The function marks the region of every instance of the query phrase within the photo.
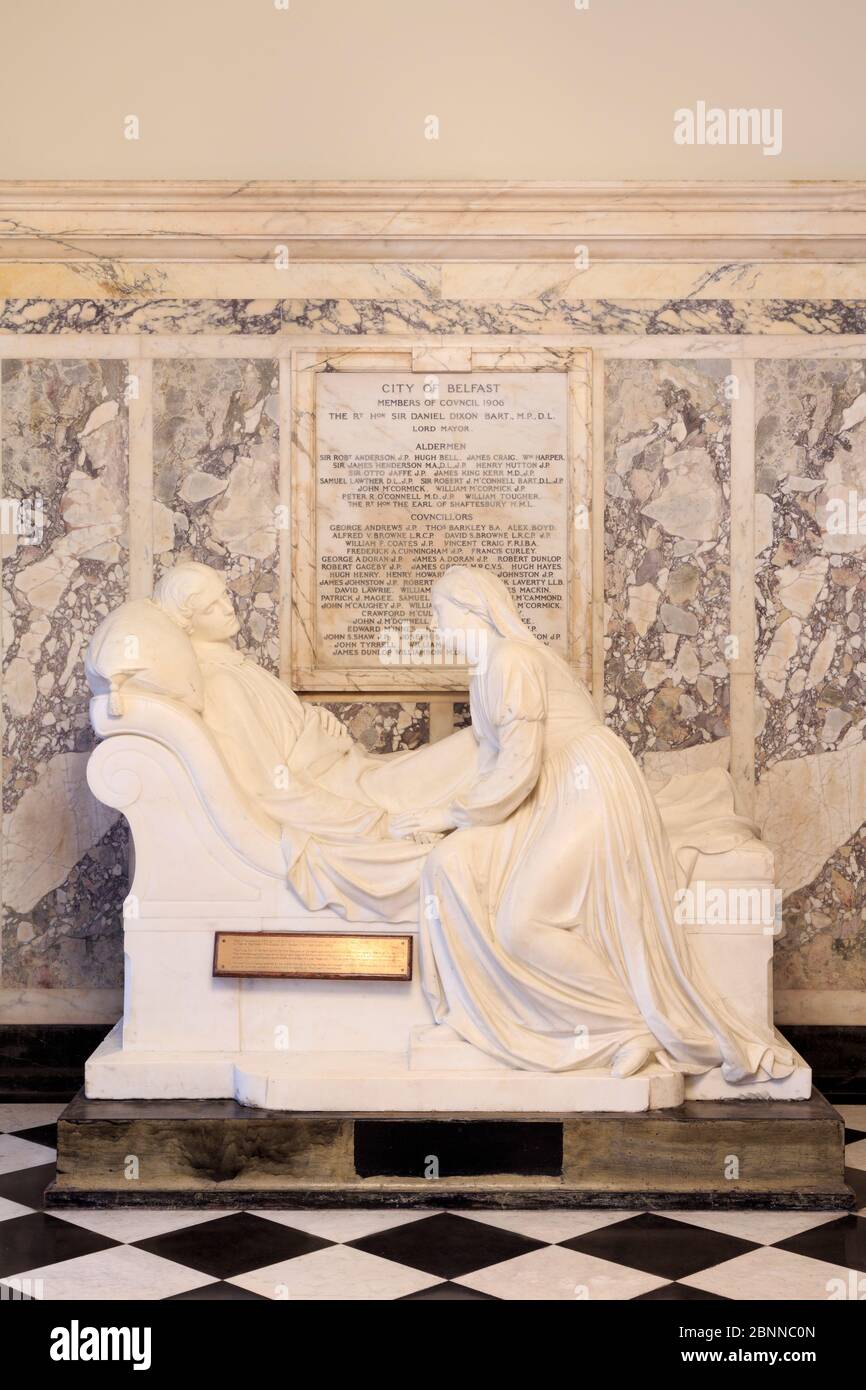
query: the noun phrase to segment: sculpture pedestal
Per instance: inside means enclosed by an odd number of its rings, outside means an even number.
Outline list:
[[[554,1207],[608,1207],[630,1209],[754,1208],[848,1210],[855,1202],[843,1176],[843,1123],[818,1093],[800,1102],[687,1102],[679,1108],[631,1113],[451,1115],[284,1112],[247,1107],[230,1100],[119,1101],[75,1099],[59,1119],[57,1179],[46,1194],[46,1206],[145,1206],[270,1208],[356,1206],[451,1208]]]
[[[732,1099],[750,1103],[767,1100],[793,1102],[809,1099],[812,1073],[802,1058],[789,1078],[734,1086],[725,1083],[718,1068],[700,1077],[683,1077],[656,1065],[627,1078],[615,1078],[606,1071],[581,1070],[557,1073],[515,1070],[460,1041],[450,1029],[429,1025],[411,1029],[408,1049],[388,1050],[153,1051],[123,1048],[123,1025],[119,1022],[86,1064],[86,1094],[91,1100],[168,1100],[179,1096],[197,1100],[229,1099],[270,1111],[331,1112],[517,1113],[554,1114],[606,1111],[636,1113],[680,1106],[686,1098],[705,1101]]]

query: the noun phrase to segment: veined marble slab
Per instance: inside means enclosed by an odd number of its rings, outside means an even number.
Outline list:
[[[116,300],[95,298],[53,299],[7,298],[0,303],[0,334],[117,333],[248,333],[299,336],[317,333],[340,336],[365,334],[567,333],[662,335],[697,334],[863,334],[866,330],[866,298],[672,298],[568,299],[551,296],[538,299],[492,300],[355,297],[203,299],[159,297]]]
[[[731,369],[729,361],[689,363],[672,359],[665,362],[614,362],[607,364],[605,408],[605,714],[636,753],[670,751],[728,736],[730,597],[730,403],[727,392]]]
[[[126,827],[91,796],[85,781],[85,764],[94,741],[89,725],[82,655],[97,623],[125,597],[129,575],[127,365],[121,361],[64,359],[55,361],[7,360],[2,366],[2,451],[4,495],[41,504],[42,526],[34,536],[7,534],[3,536],[5,758],[3,863],[4,871],[3,983],[7,988],[116,986],[122,978],[122,901],[126,891]]]

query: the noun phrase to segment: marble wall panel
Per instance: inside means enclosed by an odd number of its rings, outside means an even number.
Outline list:
[[[784,934],[778,942],[774,956],[774,974],[777,988],[793,990],[866,990],[866,827],[865,823],[832,853],[815,879],[783,900]]]
[[[605,713],[610,725],[627,740],[636,755],[683,749],[728,736],[729,680],[727,641],[730,629],[730,404],[727,398],[728,361],[618,361],[607,363],[605,393]]]
[[[332,334],[338,336],[362,334],[580,333],[652,335],[703,334],[866,334],[866,299],[810,298],[693,298],[564,298],[555,290],[517,298],[462,299],[440,297],[432,282],[428,293],[405,298],[327,297],[273,299],[123,298],[6,298],[0,301],[0,334],[124,333],[159,334]]]
[[[279,665],[278,521],[279,425],[278,363],[269,359],[177,359],[153,363],[154,575],[179,561],[191,559],[223,569],[241,622],[238,644],[251,652],[260,663],[276,672]]]
[[[361,701],[323,699],[310,702],[321,704],[333,713],[347,727],[353,738],[369,752],[388,753],[414,749],[430,742],[430,707],[428,701]]]
[[[472,722],[471,717],[470,704],[468,700],[454,702],[453,707],[453,727],[455,731],[466,727],[470,727]]]
[[[866,362],[800,360],[759,362],[756,374],[756,599],[757,621],[756,678],[761,710],[755,753],[759,772],[777,760],[847,746],[862,739],[866,718],[866,371]]]
[[[866,362],[801,360],[758,362],[756,374],[755,538],[756,642],[756,767],[765,838],[775,848],[784,890],[783,915],[786,931],[776,954],[776,984],[784,989],[866,989],[866,827],[862,789],[866,775],[866,428]],[[802,796],[790,794],[802,782]]]
[[[4,535],[3,579],[4,623],[4,922],[2,948],[3,984],[8,987],[115,985],[122,979],[121,906],[126,890],[126,834],[114,813],[97,803],[85,785],[85,766],[92,743],[82,656],[90,635],[102,617],[126,598],[128,573],[128,416],[126,400],[126,364],[120,361],[11,361],[2,365],[2,458],[5,497],[42,499],[42,530],[32,535]]]
[[[125,824],[87,792],[83,770],[91,745],[80,653],[100,616],[125,598],[128,578],[126,362],[56,359],[2,363],[4,496],[42,495],[46,525],[38,544],[5,538],[4,599],[6,735],[3,986],[95,989],[120,984],[122,904],[127,885]],[[776,854],[787,932],[777,945],[776,986],[793,992],[866,990],[866,667],[862,648],[866,607],[866,363],[854,357],[773,358],[756,366],[755,512],[756,670],[756,816]],[[605,371],[605,716],[642,758],[656,787],[675,771],[727,764],[730,728],[726,642],[730,626],[731,407],[726,395],[727,360],[681,358],[674,342],[667,360],[608,360]],[[272,670],[278,667],[277,483],[279,443],[276,360],[230,357],[158,359],[153,366],[154,572],[186,556],[224,567],[241,614],[241,643]],[[410,300],[40,301],[0,304],[0,332],[229,334],[538,332],[835,334],[866,331],[866,305],[856,301],[573,301],[542,294],[527,302],[444,300],[424,281]],[[434,707],[436,698],[342,698],[321,698],[369,750],[384,753],[416,747],[470,722],[465,698]],[[830,533],[826,503],[847,501],[848,531]]]

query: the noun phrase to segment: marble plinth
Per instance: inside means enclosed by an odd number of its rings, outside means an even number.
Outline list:
[[[600,1207],[654,1209],[752,1208],[848,1210],[855,1200],[843,1176],[843,1123],[816,1091],[810,1099],[793,1103],[687,1102],[679,1108],[623,1114],[456,1113],[434,1117],[423,1113],[383,1114],[269,1111],[228,1100],[119,1101],[75,1099],[59,1119],[57,1180],[46,1192],[46,1206],[178,1206],[266,1208],[332,1206],[487,1208],[518,1207]]]
[[[431,1027],[413,1029],[408,1051],[331,1051],[161,1052],[124,1049],[122,1023],[118,1023],[86,1064],[86,1093],[93,1100],[145,1099],[164,1100],[180,1096],[200,1100],[222,1098],[273,1111],[341,1111],[451,1113],[456,1112],[575,1113],[601,1111],[634,1113],[678,1106],[686,1099],[756,1101],[809,1099],[812,1072],[801,1058],[794,1073],[779,1081],[732,1086],[724,1082],[718,1068],[700,1077],[684,1078],[659,1066],[649,1066],[633,1077],[616,1078],[601,1070],[548,1073],[515,1070],[483,1055],[447,1030]]]

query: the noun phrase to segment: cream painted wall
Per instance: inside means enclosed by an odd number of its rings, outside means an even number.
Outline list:
[[[0,179],[369,178],[675,179],[862,178],[866,173],[866,89],[861,72],[866,43],[866,5],[860,0],[592,0],[583,12],[570,0],[143,0],[0,0]],[[673,142],[673,111],[701,100],[722,107],[781,107],[784,149],[775,159],[749,147],[680,147]],[[131,114],[140,118],[140,140],[125,140],[122,122]],[[439,140],[425,139],[424,122],[432,114],[440,120]]]

